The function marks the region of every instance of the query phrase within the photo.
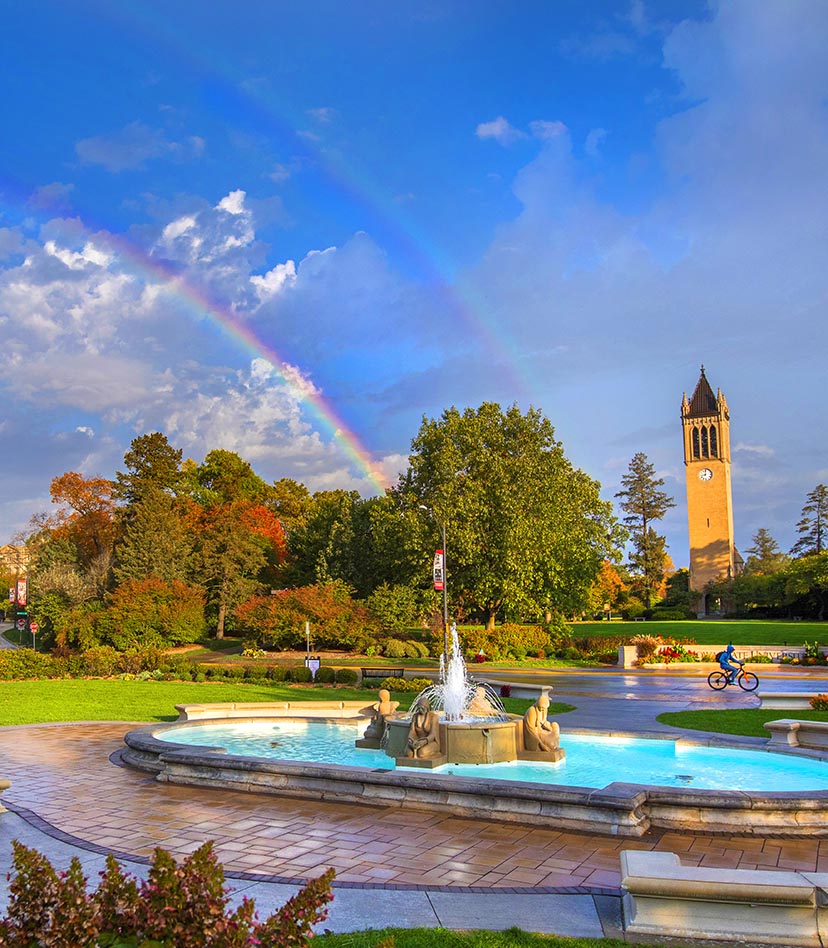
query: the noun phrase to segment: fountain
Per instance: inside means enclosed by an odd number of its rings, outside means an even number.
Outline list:
[[[398,767],[438,768],[446,764],[488,764],[519,760],[559,761],[566,753],[559,745],[558,725],[547,720],[549,699],[544,693],[523,718],[507,714],[499,697],[490,686],[476,681],[469,675],[463,657],[455,624],[451,628],[451,652],[447,663],[442,655],[439,682],[424,689],[413,702],[410,714],[376,711],[383,723],[373,720],[368,730],[382,734],[381,740],[367,744],[368,732],[356,746],[367,747],[382,746]]]

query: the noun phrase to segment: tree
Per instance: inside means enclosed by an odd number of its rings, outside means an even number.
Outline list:
[[[102,596],[110,585],[113,548],[118,532],[112,482],[101,477],[87,478],[76,472],[68,472],[52,480],[50,491],[53,503],[68,505],[52,516],[44,519],[35,546],[49,547],[56,541],[64,541],[72,550],[71,558],[78,566],[94,595]]]
[[[662,490],[664,479],[655,477],[655,470],[645,454],[639,452],[633,456],[628,471],[621,479],[622,489],[614,495],[621,500],[620,506],[625,515],[622,520],[630,527],[634,552],[629,556],[631,568],[639,576],[646,606],[650,608],[654,592],[663,580],[666,551],[664,538],[658,535],[651,527],[652,522],[663,518],[668,509],[675,506],[673,499]]]
[[[828,589],[828,550],[799,558],[785,570],[787,601],[794,603],[800,600],[811,607],[819,622],[824,619]]]
[[[132,507],[140,502],[148,492],[161,492],[175,494],[180,490],[182,482],[181,464],[182,452],[172,447],[164,434],[159,432],[154,432],[134,438],[129,449],[124,456],[125,472],[116,473],[115,496],[128,507]]]
[[[312,503],[311,495],[305,485],[290,478],[281,478],[272,485],[270,498],[268,505],[280,520],[285,534],[289,536],[293,530],[304,526]]]
[[[142,492],[140,499],[134,504],[132,517],[125,526],[122,542],[116,549],[115,575],[118,582],[143,580],[153,577],[169,582],[175,580],[184,581],[189,577],[193,543],[192,517],[188,515],[188,502],[177,498],[157,487]]]
[[[515,404],[504,412],[498,404],[486,402],[477,409],[447,409],[438,421],[425,418],[412,445],[409,466],[393,496],[409,511],[417,511],[422,505],[432,511],[437,524],[446,525],[448,586],[454,607],[464,604],[482,614],[490,630],[502,608],[537,615],[575,611],[583,606],[604,558],[614,556],[617,531],[610,505],[599,498],[599,485],[567,460],[550,422],[533,408],[523,415]],[[423,562],[431,562],[424,549]]]
[[[776,541],[765,528],[760,528],[753,538],[753,546],[745,551],[749,554],[745,567],[745,572],[752,575],[769,575],[779,571],[788,563],[788,557],[781,552]]]
[[[270,499],[272,490],[267,483],[254,472],[250,464],[234,452],[218,449],[209,452],[201,465],[190,471],[190,489],[196,501],[204,507],[212,507],[216,505],[244,501],[255,504],[265,503]]]
[[[259,587],[259,575],[267,564],[267,540],[250,528],[245,516],[250,506],[242,502],[237,504],[225,504],[199,511],[194,561],[199,583],[206,591],[208,603],[215,615],[217,637],[223,639],[227,617],[236,606],[251,596]]]
[[[819,554],[828,548],[828,487],[820,484],[807,495],[806,502],[802,509],[802,516],[796,526],[800,537],[791,550],[791,555],[797,557]]]

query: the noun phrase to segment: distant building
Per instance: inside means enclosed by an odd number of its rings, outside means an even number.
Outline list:
[[[22,576],[26,574],[29,561],[29,555],[27,549],[21,545],[6,544],[0,547],[0,573],[10,574],[13,576]]]
[[[702,367],[699,380],[690,399],[684,393],[681,409],[683,427],[690,553],[689,580],[690,591],[698,594],[697,611],[700,616],[720,614],[722,605],[705,591],[709,583],[732,577],[741,570],[741,560],[734,542],[731,478],[730,420],[728,405],[720,388],[715,396]]]

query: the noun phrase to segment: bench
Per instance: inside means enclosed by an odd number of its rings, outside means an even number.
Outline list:
[[[0,778],[0,796],[4,790],[8,789],[11,785],[9,781]],[[0,813],[7,812],[3,806],[1,801],[0,804]]]
[[[642,622],[646,621],[646,617],[642,616],[637,616],[639,617],[634,617],[633,620],[635,622]]]
[[[363,680],[364,678],[378,678],[382,679],[389,677],[404,678],[404,668],[374,667],[364,667],[360,669]]]
[[[759,693],[760,707],[774,709],[805,709],[811,707],[810,702],[811,698],[816,697],[818,692],[777,692],[773,693]]]
[[[825,889],[828,885],[828,874],[790,871],[707,868],[683,865],[675,853],[625,850],[621,854],[624,928],[626,933],[686,939],[711,939],[743,943],[755,941],[763,944],[820,947],[828,926],[825,906]]]
[[[800,747],[828,752],[828,722],[788,719],[780,719],[773,721],[767,722],[762,726],[771,732],[769,746],[792,747]]]

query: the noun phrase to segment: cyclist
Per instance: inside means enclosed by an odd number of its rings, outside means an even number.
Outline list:
[[[719,653],[718,658],[720,666],[724,671],[728,673],[728,684],[733,684],[736,674],[741,670],[743,663],[733,657],[734,647],[731,641],[728,645],[725,650]]]

